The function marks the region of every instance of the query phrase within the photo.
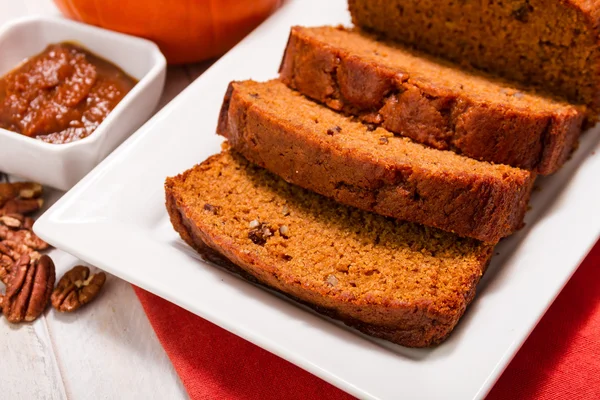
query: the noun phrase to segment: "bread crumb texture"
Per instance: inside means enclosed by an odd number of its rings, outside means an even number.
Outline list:
[[[381,216],[338,204],[331,200],[290,184],[247,161],[235,153],[227,150],[180,175],[167,180],[166,187],[169,209],[176,228],[189,243],[191,233],[201,237],[211,247],[263,282],[315,306],[337,311],[336,317],[353,320],[354,325],[373,324],[377,329],[362,328],[370,333],[393,340],[394,336],[384,330],[413,330],[411,340],[394,338],[403,344],[420,346],[439,341],[449,333],[473,296],[475,287],[489,260],[493,246],[420,225],[400,222]],[[387,315],[389,310],[401,311],[397,316]]]

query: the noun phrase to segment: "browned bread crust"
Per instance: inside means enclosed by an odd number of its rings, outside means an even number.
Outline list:
[[[349,7],[354,25],[454,61],[486,70],[529,85],[533,84],[577,104],[585,104],[591,108],[590,116],[595,120],[600,108],[600,0],[517,0],[495,1],[486,0],[468,1],[444,0],[349,0]]]
[[[278,81],[264,82],[245,81],[232,83],[227,92],[219,120],[218,133],[228,138],[232,147],[251,161],[282,177],[287,181],[332,198],[342,203],[402,220],[420,223],[493,244],[521,227],[535,176],[531,172],[502,165],[495,165],[470,159],[453,153],[429,148],[405,138],[396,137],[382,128],[372,130],[302,96]]]
[[[167,209],[174,227],[184,240],[206,259],[302,302],[319,312],[340,320],[362,332],[406,346],[423,347],[439,343],[449,335],[475,294],[475,287],[490,259],[494,247],[452,235],[407,223],[397,223],[376,215],[348,208],[282,181],[231,152],[225,151],[176,177],[167,179],[165,185]],[[265,242],[256,243],[249,238],[248,225],[254,217],[272,226],[284,223],[290,229],[286,237],[276,230]],[[348,249],[339,254],[332,248],[326,248],[314,242],[334,240],[336,246]],[[355,265],[344,269],[343,256]],[[323,257],[327,250],[335,257]],[[356,233],[347,229],[351,225]]]
[[[339,27],[292,27],[289,39],[280,70],[280,77],[289,86],[333,109],[358,116],[365,122],[378,125],[419,142],[440,149],[451,150],[473,158],[537,171],[541,174],[551,174],[561,167],[571,154],[579,137],[584,116],[583,108],[577,107],[529,92],[523,92],[501,80],[483,74],[463,71],[448,63],[389,43],[378,41],[370,35]]]

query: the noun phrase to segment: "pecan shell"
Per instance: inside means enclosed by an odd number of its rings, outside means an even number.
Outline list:
[[[55,283],[55,269],[53,261],[47,255],[41,256],[38,260],[33,260],[27,255],[23,255],[13,266],[7,284],[6,292],[0,301],[0,305],[7,320],[12,323],[16,323],[25,321],[30,322],[35,320],[43,313],[47,306]]]
[[[76,266],[65,274],[59,281],[51,296],[51,302],[53,307],[60,312],[72,312],[90,302],[97,296],[104,284],[106,279],[106,274],[101,272],[91,275],[88,267],[82,266]]]

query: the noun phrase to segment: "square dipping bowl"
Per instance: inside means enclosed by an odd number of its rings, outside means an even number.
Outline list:
[[[62,190],[68,190],[125,140],[153,114],[163,90],[166,72],[166,60],[156,45],[151,41],[60,18],[40,17],[29,17],[14,20],[0,27],[0,77],[17,67],[26,59],[40,53],[50,44],[68,41],[76,43],[119,67],[139,82],[134,87],[108,115],[92,134],[80,140],[64,144],[52,144],[0,128],[0,171]]]

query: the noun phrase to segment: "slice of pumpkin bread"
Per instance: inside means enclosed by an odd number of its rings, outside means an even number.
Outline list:
[[[406,346],[423,347],[439,343],[448,336],[474,296],[476,286],[492,254],[493,246],[481,242],[412,223],[397,222],[388,218],[346,206],[286,182],[231,151],[226,150],[178,176],[167,179],[165,184],[167,208],[174,228],[187,243],[208,259],[302,302],[322,313],[345,322],[363,332]]]
[[[402,137],[397,137],[382,128],[373,129],[309,100],[277,80],[263,83],[248,81],[232,83],[226,95],[218,126],[218,133],[228,138],[232,147],[251,161],[267,169],[288,181],[351,206],[407,221],[416,222],[487,242],[494,243],[521,227],[534,179],[532,172],[507,166],[478,161],[447,151],[432,149]]]
[[[293,26],[280,70],[281,79],[289,86],[333,109],[357,116],[363,121],[381,126],[393,132],[439,149],[450,150],[473,158],[537,171],[542,174],[551,174],[561,167],[571,154],[578,141],[584,117],[583,107],[578,107],[521,89],[486,74],[464,71],[445,61],[386,42],[379,41],[373,36],[345,28],[324,26],[311,28]]]
[[[595,121],[600,110],[600,2],[596,0],[505,0],[501,1],[479,0],[475,1],[437,0],[349,0],[349,7],[354,25],[454,61],[486,70],[513,80],[536,86],[567,99],[572,102],[589,106],[591,119]]]

